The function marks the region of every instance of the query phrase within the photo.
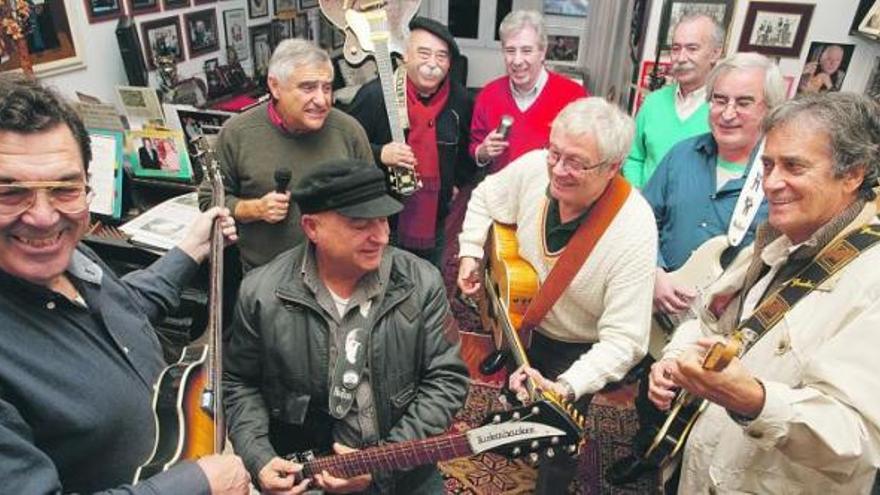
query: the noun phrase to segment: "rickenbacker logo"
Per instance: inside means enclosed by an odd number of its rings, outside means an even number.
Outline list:
[[[472,452],[477,453],[487,451],[510,444],[524,442],[529,440],[552,437],[565,437],[566,433],[562,430],[545,424],[529,421],[516,421],[507,423],[493,424],[470,430],[466,433]]]

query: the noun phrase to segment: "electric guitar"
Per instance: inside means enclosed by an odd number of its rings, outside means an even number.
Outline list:
[[[225,439],[225,424],[223,412],[221,383],[222,375],[222,290],[224,241],[219,216],[212,226],[210,253],[209,319],[207,328],[201,338],[183,349],[180,359],[163,370],[158,379],[153,400],[156,424],[156,439],[151,457],[136,471],[133,483],[146,479],[167,469],[182,460],[190,460],[222,452]],[[205,171],[205,180],[211,181],[213,206],[224,205],[224,191],[219,165],[203,134],[192,141],[198,151],[194,158],[199,161]]]
[[[398,0],[390,2],[383,0],[320,0],[320,8],[326,18],[347,34],[342,54],[351,65],[362,64],[368,53],[372,53],[376,61],[388,120],[393,142],[405,144],[404,128],[408,127],[408,118],[405,108],[400,108],[398,97],[405,97],[405,85],[395,80],[391,56],[391,52],[403,53],[406,39],[409,35],[408,24],[417,11],[421,0]],[[410,196],[423,186],[415,170],[398,166],[389,166],[390,189],[401,196]]]
[[[557,455],[576,455],[582,442],[583,426],[573,418],[574,410],[549,400],[542,400],[529,405],[509,411],[491,413],[483,426],[462,433],[450,434],[419,440],[413,440],[379,446],[344,454],[316,458],[312,452],[288,455],[286,458],[303,464],[303,469],[297,476],[297,481],[311,477],[326,470],[332,476],[348,478],[366,473],[407,469],[440,461],[470,456],[490,451],[510,457],[527,456],[533,464],[544,458],[551,458]]]

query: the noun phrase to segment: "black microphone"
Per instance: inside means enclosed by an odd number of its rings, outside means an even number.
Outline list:
[[[288,169],[277,168],[274,174],[274,178],[276,185],[275,191],[282,194],[286,192],[292,177],[292,172]]]

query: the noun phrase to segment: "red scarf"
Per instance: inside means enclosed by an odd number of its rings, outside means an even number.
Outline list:
[[[407,140],[417,160],[417,171],[424,186],[405,201],[405,206],[398,218],[398,242],[401,247],[416,249],[431,249],[435,246],[440,187],[440,167],[436,133],[436,119],[448,101],[450,87],[448,77],[436,93],[425,103],[420,99],[417,91],[412,82],[407,79],[407,108],[410,124],[409,134]]]
[[[268,117],[272,125],[279,129],[282,133],[286,134],[290,134],[290,131],[286,127],[283,121],[283,119],[276,107],[276,101],[273,97],[269,103],[267,107]]]

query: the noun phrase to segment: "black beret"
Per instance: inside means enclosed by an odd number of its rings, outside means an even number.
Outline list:
[[[431,33],[439,38],[446,43],[450,52],[453,57],[458,57],[460,53],[458,46],[453,36],[446,26],[435,20],[426,17],[418,16],[412,19],[409,24],[410,30],[422,29]]]
[[[303,214],[307,214],[333,210],[345,216],[353,218],[371,218],[386,217],[397,213],[403,208],[402,204],[387,194],[385,174],[375,166],[367,162],[348,159],[340,159],[319,164],[315,169],[301,178],[292,189],[291,196]]]

